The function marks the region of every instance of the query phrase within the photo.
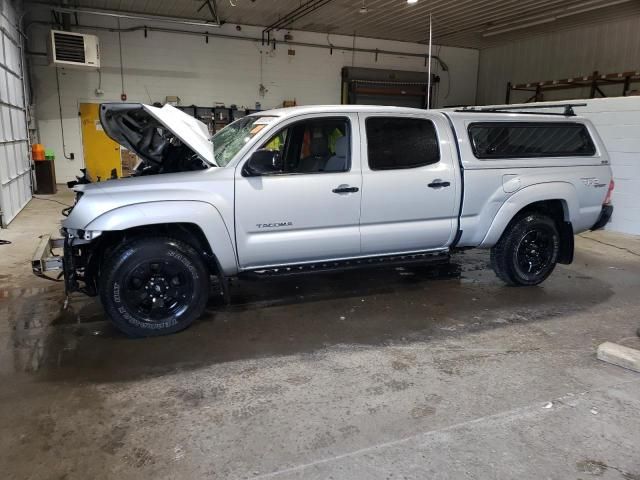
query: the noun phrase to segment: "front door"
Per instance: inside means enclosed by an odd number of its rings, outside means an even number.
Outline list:
[[[455,158],[448,126],[445,119],[437,115],[371,115],[361,114],[361,130],[366,138],[362,164],[363,178],[363,190],[361,220],[362,255],[375,255],[432,250],[446,247],[455,236],[460,190],[453,162]]]
[[[358,256],[360,252],[360,237],[359,226],[361,191],[360,151],[357,114],[334,114],[303,116],[292,119],[260,146],[261,150],[280,151],[281,170],[262,176],[243,176],[242,171],[246,158],[238,166],[236,172],[236,239],[240,266],[244,269],[253,269],[270,266],[312,262]]]

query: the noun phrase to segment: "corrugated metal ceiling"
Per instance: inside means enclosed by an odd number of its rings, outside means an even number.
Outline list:
[[[404,0],[332,0],[324,6],[294,22],[287,28],[325,33],[353,35],[416,42],[427,42],[429,13],[433,14],[434,44],[482,48],[537,34],[609,21],[614,19],[640,14],[640,0],[420,0],[412,6]],[[81,0],[69,3],[76,6],[188,18],[211,19],[208,8],[199,9],[205,0]],[[217,0],[219,16],[224,22],[263,26],[269,25],[306,2],[299,0]],[[364,4],[368,13],[359,13]],[[55,5],[61,2],[51,1]]]

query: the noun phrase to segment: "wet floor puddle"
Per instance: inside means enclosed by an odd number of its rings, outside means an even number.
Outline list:
[[[595,278],[570,279],[566,273],[557,272],[544,288],[518,289],[502,287],[488,268],[485,256],[466,255],[461,260],[439,267],[398,267],[258,280],[241,280],[232,284],[232,304],[226,307],[219,298],[212,299],[203,318],[186,331],[172,336],[143,340],[131,340],[124,337],[108,323],[98,299],[73,294],[68,310],[63,309],[64,295],[62,286],[2,290],[5,300],[0,302],[0,313],[6,312],[14,328],[8,354],[13,358],[13,365],[5,365],[4,369],[23,372],[52,372],[66,370],[70,378],[92,377],[122,379],[182,368],[265,355],[278,355],[315,352],[332,345],[345,344],[375,345],[398,342],[428,341],[431,337],[460,335],[483,328],[499,328],[509,324],[537,321],[590,307],[611,295],[609,289]]]

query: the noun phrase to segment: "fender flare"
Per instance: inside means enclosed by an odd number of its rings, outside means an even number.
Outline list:
[[[492,223],[478,248],[490,248],[498,242],[504,231],[513,218],[523,209],[529,205],[536,202],[552,200],[558,200],[562,201],[565,218],[565,222],[572,222],[579,214],[579,206],[576,189],[570,182],[548,182],[528,186],[520,190],[507,199],[498,211],[494,218]]]
[[[233,276],[238,270],[237,258],[230,233],[219,211],[211,204],[200,201],[154,201],[123,206],[109,211],[92,220],[85,228],[85,230],[99,231],[121,231],[136,227],[176,223],[188,223],[197,225],[202,231],[224,274]]]

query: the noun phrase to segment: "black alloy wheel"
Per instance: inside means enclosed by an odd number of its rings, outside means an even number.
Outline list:
[[[553,258],[554,252],[554,244],[551,231],[545,229],[537,228],[531,230],[524,235],[519,244],[516,251],[516,261],[517,267],[522,274],[536,276],[548,268]]]
[[[134,311],[145,321],[152,323],[162,322],[166,318],[170,316],[180,316],[188,307],[193,289],[193,282],[189,273],[185,266],[174,258],[155,258],[142,262],[133,268],[125,278],[123,285],[126,287],[121,294],[123,303],[130,311]]]
[[[491,265],[498,277],[510,286],[531,286],[540,284],[551,274],[556,265],[560,249],[560,239],[557,226],[553,219],[543,213],[527,213],[515,218],[507,228],[498,242],[491,250]]]
[[[206,305],[210,287],[210,276],[204,260],[193,247],[182,241],[167,237],[141,237],[124,244],[104,261],[100,277],[100,296],[105,310],[117,328],[132,337],[156,336],[177,332],[187,327],[201,315]]]

